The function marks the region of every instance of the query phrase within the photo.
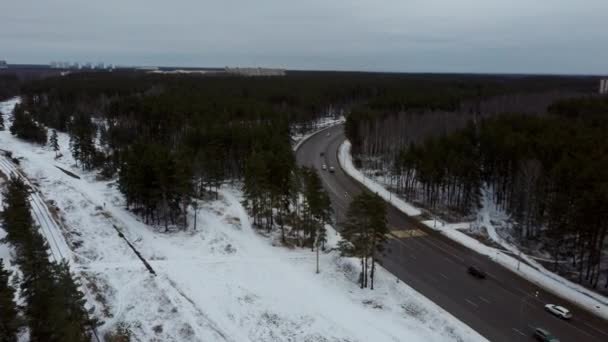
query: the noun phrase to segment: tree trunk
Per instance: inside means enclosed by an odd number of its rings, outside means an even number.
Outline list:
[[[371,266],[370,289],[373,290],[374,288],[374,282],[375,264],[375,254],[376,253],[372,254]]]

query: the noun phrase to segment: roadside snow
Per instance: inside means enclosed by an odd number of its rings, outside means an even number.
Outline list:
[[[255,232],[241,203],[241,191],[224,186],[217,201],[202,202],[198,211],[196,231],[192,225],[194,212],[190,213],[190,227],[185,231],[165,233],[144,223],[125,208],[125,202],[114,181],[98,181],[94,173],[80,171],[69,152],[69,140],[66,134],[59,134],[62,157],[55,161],[53,150],[17,140],[7,131],[0,131],[0,148],[12,151],[20,160],[20,168],[35,186],[38,194],[56,222],[49,226],[68,248],[61,252],[69,257],[72,271],[79,275],[84,285],[92,295],[97,315],[104,323],[99,329],[101,335],[115,328],[117,324],[126,323],[136,340],[195,341],[485,341],[481,336],[380,267],[376,282],[377,290],[360,290],[356,283],[359,270],[356,260],[339,257],[337,252],[321,253],[321,274],[315,274],[315,255],[308,250],[273,247],[270,241]],[[158,276],[151,275],[119,234],[118,229],[150,264]],[[0,103],[0,111],[5,117],[5,122],[11,122],[8,116],[17,100]],[[330,246],[339,242],[339,234],[331,229],[328,234]],[[59,166],[77,175],[80,179],[71,177],[53,166]]]
[[[488,256],[508,269],[520,275],[533,283],[569,300],[603,318],[608,320],[608,298],[604,297],[549,271],[536,261],[522,253],[521,256],[527,263],[521,263],[514,257],[498,249],[487,246],[459,230],[469,228],[471,223],[444,224],[438,220],[426,220],[420,222],[431,228],[440,231],[445,235],[480,254]],[[392,194],[381,185],[364,175],[354,167],[350,153],[351,144],[347,139],[340,147],[339,154],[340,164],[347,174],[366,186],[369,190],[377,193],[407,215],[416,216],[420,214],[419,210]],[[491,222],[488,210],[482,210],[480,220],[486,228],[490,238],[501,245],[508,251],[516,255],[520,254],[516,247],[500,238]],[[489,208],[488,202],[483,207]],[[489,200],[485,195],[484,202]]]
[[[296,134],[292,136],[292,140],[297,143],[293,147],[293,151],[297,151],[302,144],[311,137],[316,134],[320,132],[330,128],[336,125],[344,123],[346,121],[345,117],[341,117],[337,119],[329,118],[322,118],[317,121],[315,125],[317,129],[312,131],[305,134]]]
[[[347,140],[340,146],[338,154],[340,165],[345,171],[347,174],[356,180],[361,183],[371,191],[381,196],[385,200],[390,203],[409,216],[417,216],[421,214],[421,210],[395,196],[379,184],[364,175],[358,170],[357,170],[352,161],[352,157],[350,153],[351,147],[351,143]]]

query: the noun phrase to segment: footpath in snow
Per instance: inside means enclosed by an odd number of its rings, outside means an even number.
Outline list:
[[[521,263],[513,256],[508,254],[503,251],[486,245],[459,230],[469,228],[470,223],[444,224],[437,220],[420,221],[431,228],[440,231],[449,238],[479,253],[488,257],[539,286],[544,288],[583,307],[601,317],[608,320],[608,298],[604,297],[549,271],[536,261],[524,254],[521,255],[527,263]],[[347,174],[361,183],[371,191],[378,193],[381,197],[409,216],[419,216],[421,211],[417,208],[401,199],[396,195],[391,193],[381,185],[366,176],[355,167],[350,153],[351,143],[347,140],[340,146],[338,154],[340,165]],[[508,251],[514,254],[520,254],[516,247],[507,243],[498,237],[487,214],[482,218],[490,236]]]
[[[125,200],[117,188],[117,180],[99,181],[94,172],[84,172],[76,166],[69,152],[69,137],[64,134],[58,134],[62,157],[56,160],[52,149],[20,141],[5,130],[0,132],[0,148],[11,151],[20,161],[19,169],[28,179],[54,222],[42,227],[48,239],[61,239],[56,243],[61,255],[69,260],[71,269],[80,279],[87,291],[89,304],[95,306],[95,315],[104,323],[98,328],[101,336],[121,324],[128,327],[136,340],[193,341],[486,341],[480,335],[381,268],[377,271],[376,290],[360,290],[357,284],[358,264],[356,260],[340,257],[337,252],[322,253],[321,258],[321,274],[315,274],[315,254],[306,249],[290,249],[273,246],[272,242],[255,231],[241,202],[241,193],[237,188],[221,187],[219,200],[202,202],[197,213],[197,227],[192,226],[195,213],[190,211],[190,226],[184,231],[163,232],[164,230],[147,225],[125,208]],[[18,99],[0,103],[0,112],[10,128],[10,114]],[[150,265],[156,275],[151,274],[126,241],[130,243]],[[339,237],[331,228],[329,245],[336,245]],[[55,166],[68,170],[81,178],[71,177]],[[2,255],[9,253],[8,247],[0,244]]]

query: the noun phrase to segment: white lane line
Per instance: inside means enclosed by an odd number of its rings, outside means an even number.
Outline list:
[[[442,273],[439,273],[439,275],[446,279],[449,279],[447,276]]]
[[[602,330],[600,330],[589,324],[585,322],[583,322],[584,325],[594,330],[595,331],[600,333],[606,336],[608,336],[608,333]]]
[[[526,334],[515,328],[512,328],[512,330],[513,330],[519,334],[523,336],[526,336]]]
[[[587,331],[577,327],[570,322],[568,322],[568,325],[572,328],[578,331],[582,334],[586,335],[590,337],[595,338],[595,336],[591,334]]]
[[[464,262],[464,259],[456,254],[451,252],[435,243],[429,239],[426,239],[423,241],[427,242],[432,245],[441,250],[445,253],[457,259],[461,262]]]
[[[466,301],[473,306],[477,308],[478,306],[477,304],[473,302],[468,299],[465,299],[465,301]]]
[[[478,298],[485,302],[489,304],[491,304],[491,302],[487,299],[481,296],[477,296],[480,297]]]
[[[444,257],[445,260],[451,263],[454,263],[455,265],[455,262],[449,258],[448,257]]]

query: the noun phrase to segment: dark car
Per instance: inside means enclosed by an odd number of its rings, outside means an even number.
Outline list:
[[[320,156],[324,156],[324,152],[320,152]]]
[[[546,330],[542,328],[536,328],[534,334],[534,336],[537,340],[545,342],[559,342],[559,339],[558,339]]]
[[[467,271],[470,274],[477,278],[481,279],[485,279],[486,275],[485,274],[482,270],[475,266],[470,266]]]

